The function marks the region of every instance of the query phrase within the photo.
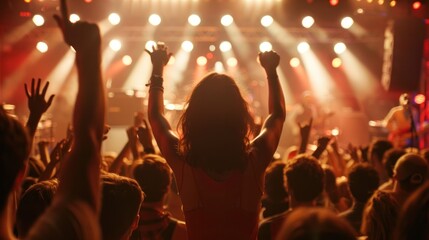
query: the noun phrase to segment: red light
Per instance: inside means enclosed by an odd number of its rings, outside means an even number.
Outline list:
[[[91,0],[84,0],[85,3],[91,3],[93,1]]]
[[[211,53],[207,53],[206,56],[207,59],[211,59],[215,56]]]
[[[31,13],[27,11],[20,11],[19,14],[20,17],[31,17]]]
[[[424,95],[422,94],[417,94],[414,98],[414,102],[417,104],[421,104],[425,102],[425,100],[426,100]]]
[[[329,1],[331,6],[335,6],[338,5],[339,1],[340,0],[331,0]]]
[[[415,2],[414,2],[412,6],[414,10],[416,10],[420,9],[421,5],[421,2],[417,1]]]

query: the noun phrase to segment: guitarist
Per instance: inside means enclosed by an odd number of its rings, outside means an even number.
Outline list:
[[[389,131],[389,140],[393,143],[395,147],[418,147],[418,139],[416,119],[419,119],[415,116],[417,115],[416,110],[412,109],[411,105],[409,101],[409,96],[406,92],[400,95],[399,102],[399,106],[393,107],[386,116],[383,121],[384,125]]]

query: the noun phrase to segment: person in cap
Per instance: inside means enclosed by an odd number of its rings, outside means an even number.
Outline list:
[[[420,155],[413,153],[407,153],[398,159],[397,163],[395,164],[393,177],[395,182],[392,194],[399,204],[401,206],[412,193],[419,187],[424,184],[427,179],[428,173],[429,168],[427,163]]]

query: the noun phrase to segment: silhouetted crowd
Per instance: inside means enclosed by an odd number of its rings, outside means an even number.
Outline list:
[[[152,74],[148,83],[148,111],[129,116],[135,123],[126,129],[127,139],[120,152],[108,155],[101,152],[102,141],[109,137],[109,127],[105,123],[105,91],[101,74],[101,39],[98,25],[82,21],[70,23],[66,2],[61,0],[61,16],[54,16],[65,42],[76,50],[76,59],[78,90],[70,126],[65,137],[54,145],[44,141],[33,143],[39,121],[56,98],[46,95],[50,82],[42,83],[42,79],[33,79],[24,89],[28,99],[29,117],[26,126],[0,107],[0,239],[262,239],[359,239],[378,240],[429,239],[429,150],[395,145],[387,139],[376,139],[365,146],[341,148],[334,136],[319,136],[315,144],[311,143],[312,122],[298,122],[300,133],[300,146],[292,146],[284,153],[276,154],[286,115],[285,101],[277,73],[280,57],[275,51],[259,53],[259,63],[266,74],[268,89],[268,115],[260,126],[255,124],[249,107],[234,79],[222,73],[208,73],[193,89],[179,122],[178,132],[172,128],[164,113],[163,71],[171,55],[163,43],[146,50],[152,61]]]

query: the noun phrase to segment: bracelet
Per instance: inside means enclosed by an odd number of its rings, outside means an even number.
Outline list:
[[[154,86],[161,86],[162,88],[163,82],[163,77],[160,75],[152,75],[147,84],[145,84],[146,88],[148,86],[156,85]]]

